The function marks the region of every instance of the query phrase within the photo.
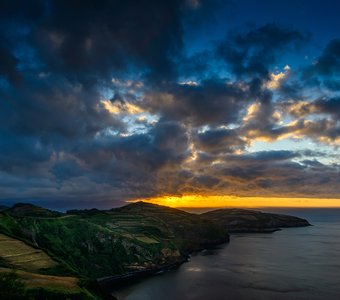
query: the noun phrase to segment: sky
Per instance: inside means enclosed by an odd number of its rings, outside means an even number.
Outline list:
[[[0,2],[0,199],[1,203],[22,202],[35,202],[52,207],[111,207],[142,199],[174,206],[332,206],[340,206],[340,80],[340,2],[335,0],[237,0],[185,0],[93,1],[39,0],[33,1],[5,0]]]

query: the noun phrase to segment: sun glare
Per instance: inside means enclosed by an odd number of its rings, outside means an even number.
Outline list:
[[[181,196],[165,196],[141,199],[128,201],[131,202],[144,201],[150,203],[168,206],[171,207],[196,208],[213,207],[211,208],[222,207],[340,207],[339,199],[329,198],[290,198],[268,197],[250,197],[228,196],[220,196],[190,195],[185,195]]]

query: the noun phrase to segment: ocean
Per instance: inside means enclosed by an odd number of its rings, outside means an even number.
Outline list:
[[[129,286],[114,291],[113,295],[120,300],[218,300],[234,299],[238,300],[271,299],[276,300],[287,299],[315,300],[340,299],[340,209],[271,209],[262,209],[262,210],[272,212],[289,214],[308,219],[313,226],[300,228],[290,228],[270,234],[235,234],[231,235],[230,243],[221,246],[213,250],[203,251],[192,256],[191,260],[178,268],[161,275],[154,276]]]

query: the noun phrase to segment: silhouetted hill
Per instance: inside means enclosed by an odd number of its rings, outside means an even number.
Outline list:
[[[237,209],[217,209],[219,210],[210,211],[202,214],[202,216],[210,220],[218,221],[230,232],[271,232],[281,229],[279,228],[294,227],[301,227],[310,225],[307,220],[296,217],[286,215],[269,213],[265,213],[258,211],[253,210]]]
[[[8,206],[2,205],[0,205],[0,211],[7,209],[8,209]]]
[[[29,203],[18,203],[7,209],[3,211],[11,215],[23,217],[57,217],[62,215],[62,213],[56,211],[52,211]]]

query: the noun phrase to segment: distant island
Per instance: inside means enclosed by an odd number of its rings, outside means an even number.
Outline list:
[[[139,202],[108,210],[91,209],[87,210],[72,210],[62,213],[50,210],[30,204],[20,203],[10,208],[0,206],[0,276],[6,280],[18,280],[26,287],[22,290],[28,299],[115,299],[106,292],[114,286],[176,267],[187,260],[190,253],[213,247],[229,241],[229,233],[250,232],[260,232],[271,233],[281,228],[309,226],[309,222],[304,219],[285,215],[265,213],[253,210],[235,209],[220,209],[201,214],[193,214],[180,210],[143,202]],[[15,269],[15,276],[10,272]]]

